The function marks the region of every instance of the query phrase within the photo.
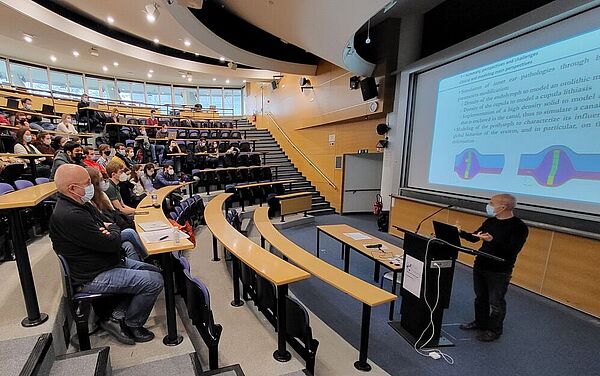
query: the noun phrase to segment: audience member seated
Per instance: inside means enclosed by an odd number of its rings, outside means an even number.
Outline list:
[[[86,169],[94,186],[94,196],[90,202],[106,217],[106,221],[117,224],[121,230],[122,247],[128,258],[140,261],[144,260],[148,256],[139,236],[136,231],[134,222],[131,216],[124,215],[114,209],[105,192],[110,185],[108,179],[104,179],[103,175],[96,169],[87,167]]]
[[[161,128],[157,131],[156,136],[156,138],[162,138],[167,139],[168,137],[168,130],[166,122],[161,125]]]
[[[238,164],[238,158],[240,151],[239,147],[231,146],[225,153],[225,163],[224,167],[236,167]]]
[[[78,110],[78,122],[86,122],[88,125],[88,130],[91,131],[97,127],[103,127],[106,122],[106,116],[103,112],[99,111],[92,110],[86,109],[82,109],[90,106],[89,98],[87,94],[83,94],[80,101],[77,106]]]
[[[63,148],[64,144],[69,140],[68,137],[60,135],[55,135],[57,136],[53,136],[52,139],[51,147],[57,151]]]
[[[121,213],[129,216],[133,216],[135,209],[126,205],[123,201],[120,188],[118,183],[126,182],[130,179],[121,165],[113,161],[108,163],[106,169],[108,178],[110,183],[106,193],[113,207]]]
[[[44,122],[41,116],[35,115],[26,115],[30,127],[34,129],[42,131],[45,130],[52,130],[56,129],[56,125],[48,122]],[[33,109],[32,100],[29,98],[22,98],[21,101],[23,107],[26,111],[33,112],[37,112]]]
[[[149,163],[144,166],[140,179],[145,192],[150,195],[155,190],[154,185],[155,165],[153,163]]]
[[[73,164],[82,165],[83,155],[83,150],[80,145],[72,141],[66,141],[63,146],[62,149],[57,151],[54,158],[52,167],[50,175],[50,179],[53,180],[57,169],[62,165],[67,164]]]
[[[206,162],[207,168],[217,168],[218,166],[219,154],[218,145],[219,145],[217,141],[213,141],[208,147],[207,149],[208,155],[206,158]]]
[[[111,124],[107,124],[106,127],[105,137],[109,138],[110,144],[114,144],[122,137],[126,136],[122,134],[120,125],[115,123],[120,123],[119,110],[116,108],[114,108],[111,113],[108,123],[113,123]]]
[[[99,164],[104,168],[106,168],[106,166],[111,158],[110,159],[111,150],[109,145],[107,144],[100,144],[98,148],[100,155],[100,156],[97,160],[98,164]]]
[[[0,114],[0,125],[10,125],[10,121],[9,120],[4,114]]]
[[[173,156],[169,156],[169,154],[182,153],[181,149],[174,139],[169,139],[168,144],[163,153],[162,164],[165,165],[169,163],[175,167],[175,172],[181,172],[181,161],[180,157]]]
[[[208,144],[205,138],[200,138],[200,139],[197,144],[196,149],[197,152],[203,153],[207,153],[208,149]]]
[[[65,258],[70,268],[72,281],[78,292],[86,293],[119,294],[126,295],[127,299],[119,300],[122,304],[127,306],[122,320],[116,313],[121,311],[120,307],[104,314],[95,305],[96,312],[101,318],[100,326],[122,343],[132,345],[136,342],[148,342],[154,338],[154,334],[148,330],[144,326],[163,287],[163,279],[159,269],[152,265],[121,257],[121,231],[117,224],[106,222],[95,207],[89,203],[94,195],[94,187],[88,174],[84,168],[74,165],[64,165],[56,171],[56,183],[59,194],[57,203],[50,222],[50,235],[54,250]]]
[[[27,116],[23,113],[22,112],[18,112],[13,116],[12,121],[13,121],[12,125],[21,128],[31,129]]]
[[[106,174],[106,169],[95,160],[94,161],[95,153],[95,152],[93,148],[88,146],[84,148],[84,157],[83,164],[87,167],[95,168],[95,169],[99,170],[102,174]]]
[[[148,138],[148,134],[145,127],[140,127],[140,136],[143,142],[142,148],[146,149],[146,142],[151,154],[151,160],[155,163],[159,163],[158,156],[162,155],[165,149],[165,145],[163,145],[158,142],[150,142]]]
[[[132,207],[136,207],[143,198],[146,197],[147,193],[141,180],[143,174],[144,164],[136,164],[133,168],[131,173],[131,177],[129,181],[132,185],[131,193],[129,201],[125,200],[125,203]]]
[[[129,165],[133,167],[135,164],[135,160],[134,162],[135,155],[134,148],[132,147],[126,147],[125,152],[125,161],[126,165]]]
[[[31,144],[32,138],[31,132],[24,128],[20,128],[16,133],[16,143],[14,146],[14,153],[17,154],[42,154],[36,147]],[[41,164],[45,161],[45,157],[40,158],[35,160],[36,165],[36,169],[38,176],[43,177],[50,177],[50,167],[45,164]],[[29,166],[26,171],[27,173],[31,173]]]
[[[127,149],[123,143],[116,143],[115,146],[115,154],[112,159],[111,162],[113,162],[117,163],[124,168],[130,171],[133,166],[133,163],[129,160],[127,160],[126,155],[126,149]]]
[[[180,184],[179,180],[175,174],[175,171],[171,162],[167,162],[162,170],[158,172],[154,184],[154,188],[158,189],[165,186],[174,185]]]
[[[58,133],[59,132],[69,134],[78,134],[77,130],[72,123],[72,119],[71,115],[67,114],[63,114],[61,118],[61,122],[58,125],[56,129]]]
[[[150,112],[150,116],[147,120],[146,118],[146,125],[150,125],[154,126],[158,125],[158,120],[155,115],[156,115],[156,110],[152,109]]]
[[[48,133],[43,131],[38,134],[36,141],[32,144],[43,154],[49,154],[54,155],[56,151],[51,145],[52,143],[52,136]],[[42,163],[51,167],[53,162],[53,157],[46,157]]]

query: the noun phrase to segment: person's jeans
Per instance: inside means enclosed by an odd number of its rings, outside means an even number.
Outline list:
[[[156,144],[152,144],[151,142],[150,146],[152,161],[156,163],[159,161],[157,157],[157,155],[162,155],[164,151],[165,146],[164,145]]]
[[[124,317],[124,323],[129,327],[142,327],[146,322],[158,296],[163,288],[163,278],[158,268],[153,265],[125,258],[125,267],[117,267],[101,273],[92,281],[81,286],[81,292],[86,293],[95,293],[118,294],[129,295],[131,298]]]
[[[132,259],[141,261],[145,259],[148,255],[145,249],[137,232],[130,228],[128,228],[121,231],[122,248],[126,251],[127,257]]]
[[[55,124],[44,122],[46,123],[40,123],[34,122],[36,123],[31,123],[29,124],[30,128],[41,131],[49,130],[52,131],[56,129],[56,125]]]
[[[473,268],[474,291],[476,296],[474,305],[475,307],[475,320],[478,325],[499,335],[503,333],[503,323],[506,313],[506,304],[505,297],[512,275],[511,273],[494,272]]]

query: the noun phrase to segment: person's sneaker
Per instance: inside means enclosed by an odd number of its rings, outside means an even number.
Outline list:
[[[128,332],[134,340],[136,342],[141,342],[139,343],[148,342],[152,340],[153,340],[155,336],[154,333],[143,327],[127,327]]]
[[[100,327],[108,333],[114,338],[121,343],[128,345],[135,345],[135,340],[128,332],[124,331],[120,323],[117,321],[110,319],[106,320],[103,320],[99,322]]]
[[[465,330],[479,330],[484,329],[475,321],[471,321],[473,322],[465,323],[461,324],[459,327],[460,329]]]
[[[477,338],[479,341],[486,342],[491,342],[496,340],[501,336],[493,331],[487,330],[477,336]]]

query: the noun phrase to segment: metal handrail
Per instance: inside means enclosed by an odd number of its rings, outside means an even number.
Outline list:
[[[266,111],[266,113],[269,118],[281,133],[284,137],[301,156],[321,175],[328,183],[331,186],[337,191],[337,186],[313,163],[312,160],[307,157],[295,144],[287,135],[284,130],[280,127],[273,117],[272,113]]]

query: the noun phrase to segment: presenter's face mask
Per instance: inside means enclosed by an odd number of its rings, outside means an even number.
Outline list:
[[[505,206],[503,205],[498,206],[494,206],[490,203],[489,202],[486,206],[486,212],[489,217],[493,217],[497,215],[505,209]]]

